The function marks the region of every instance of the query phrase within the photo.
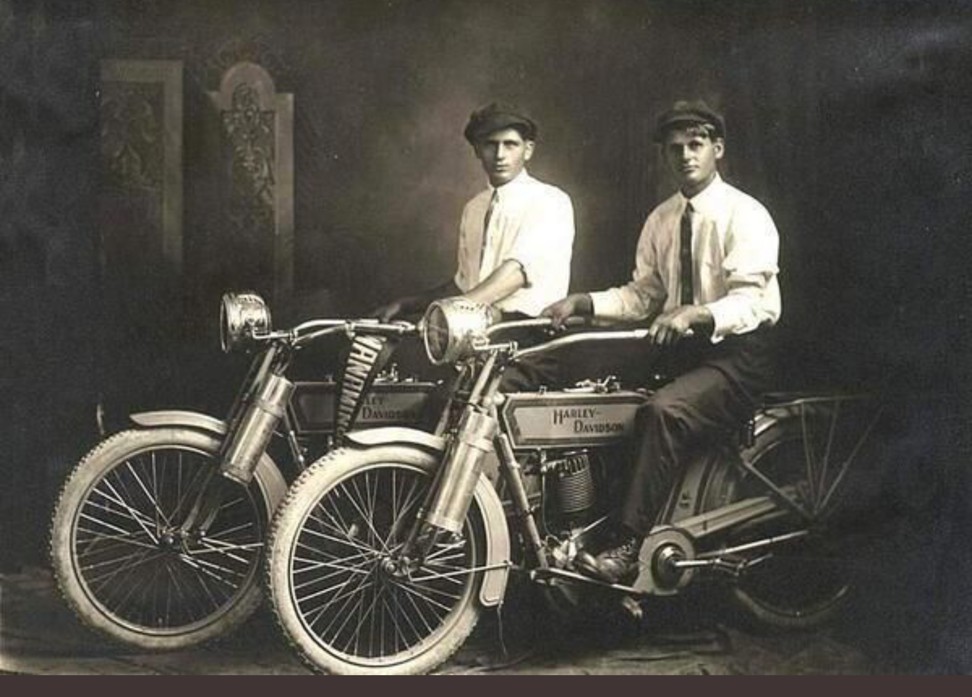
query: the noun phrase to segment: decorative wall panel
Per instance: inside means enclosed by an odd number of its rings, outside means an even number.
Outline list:
[[[126,267],[137,273],[142,266],[176,279],[181,276],[183,259],[183,90],[181,61],[153,60],[106,60],[101,62],[101,131],[102,181],[99,222],[102,232],[102,262],[109,276]]]
[[[253,281],[250,285],[259,288],[264,275],[269,274],[271,293],[276,304],[290,301],[293,291],[294,206],[293,196],[293,94],[276,94],[274,82],[265,69],[255,63],[244,61],[229,68],[222,77],[219,91],[209,93],[210,98],[217,110],[221,129],[223,166],[220,172],[224,216],[241,274],[251,268]]]

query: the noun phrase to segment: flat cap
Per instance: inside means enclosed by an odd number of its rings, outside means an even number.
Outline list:
[[[658,118],[654,138],[656,142],[662,141],[667,131],[677,125],[706,124],[712,126],[715,137],[725,137],[725,123],[723,117],[711,108],[702,100],[683,100],[678,101]]]
[[[521,110],[513,105],[494,102],[472,112],[467,125],[464,130],[464,136],[472,145],[491,132],[516,126],[526,140],[536,140],[538,128],[535,122]]]

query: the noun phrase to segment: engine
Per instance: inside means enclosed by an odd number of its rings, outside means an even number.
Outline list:
[[[538,519],[550,559],[556,566],[568,567],[576,552],[598,540],[608,526],[602,525],[608,512],[616,507],[625,478],[624,466],[629,460],[628,451],[635,428],[635,415],[647,396],[643,392],[615,389],[592,388],[548,392],[508,394],[500,412],[500,416],[523,468],[530,504],[539,512]]]

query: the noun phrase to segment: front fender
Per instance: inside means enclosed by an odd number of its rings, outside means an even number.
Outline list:
[[[481,474],[474,493],[474,497],[483,516],[486,544],[486,567],[494,567],[485,572],[480,590],[480,602],[485,606],[494,606],[502,602],[508,577],[511,554],[509,529],[502,503],[495,489],[486,476]],[[402,427],[383,427],[347,433],[345,437],[350,445],[360,447],[374,447],[388,445],[410,445],[440,455],[445,453],[447,442],[445,438],[414,429]]]
[[[228,428],[226,422],[211,416],[202,413],[183,410],[159,410],[155,411],[131,414],[129,418],[136,424],[145,428],[166,427],[185,427],[199,430],[219,436],[225,436]]]
[[[392,426],[354,431],[346,434],[345,438],[353,445],[365,447],[371,447],[385,445],[410,445],[434,452],[445,452],[446,440],[442,437],[412,428]]]
[[[228,429],[227,422],[202,413],[183,410],[161,410],[131,414],[129,418],[138,426],[144,428],[187,428],[204,432],[221,440],[226,436]],[[264,452],[257,465],[256,475],[266,482],[272,482],[280,489],[281,493],[278,499],[282,498],[282,494],[286,489],[286,481],[281,472],[280,468],[268,453]]]

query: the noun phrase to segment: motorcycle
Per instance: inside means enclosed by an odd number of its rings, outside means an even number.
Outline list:
[[[648,596],[673,596],[692,588],[721,587],[750,618],[781,627],[809,627],[828,619],[847,599],[853,579],[839,530],[865,498],[851,493],[863,452],[880,412],[861,395],[817,394],[770,395],[740,430],[711,445],[685,468],[658,520],[640,548],[638,574],[632,583],[608,584],[579,573],[573,562],[584,549],[596,552],[609,540],[609,512],[616,507],[639,409],[651,391],[624,389],[614,380],[583,381],[572,388],[503,394],[498,390],[504,369],[522,360],[573,345],[644,339],[646,329],[604,330],[588,327],[523,348],[509,334],[551,326],[545,318],[496,323],[486,308],[458,297],[432,303],[419,326],[430,361],[455,366],[457,378],[436,429],[431,433],[403,427],[368,429],[349,434],[343,447],[330,451],[301,474],[278,510],[266,548],[269,594],[278,625],[304,662],[316,671],[337,674],[418,674],[433,671],[463,645],[484,609],[502,606],[511,572],[522,573],[556,607],[570,612],[595,598],[619,600],[635,611]]]
[[[57,584],[65,600],[84,624],[124,644],[151,650],[183,649],[230,633],[255,611],[263,597],[258,581],[268,523],[285,494],[288,481],[355,428],[395,424],[421,426],[435,383],[400,379],[388,362],[397,340],[416,331],[415,325],[405,322],[382,324],[373,320],[317,319],[283,330],[273,330],[269,307],[254,293],[226,293],[220,304],[220,335],[223,352],[252,353],[252,362],[225,420],[194,411],[154,411],[129,415],[133,425],[101,441],[77,464],[62,486],[51,524],[51,558]],[[287,378],[298,352],[320,340],[337,335],[347,337],[349,346],[340,377],[314,381],[293,381]]]

